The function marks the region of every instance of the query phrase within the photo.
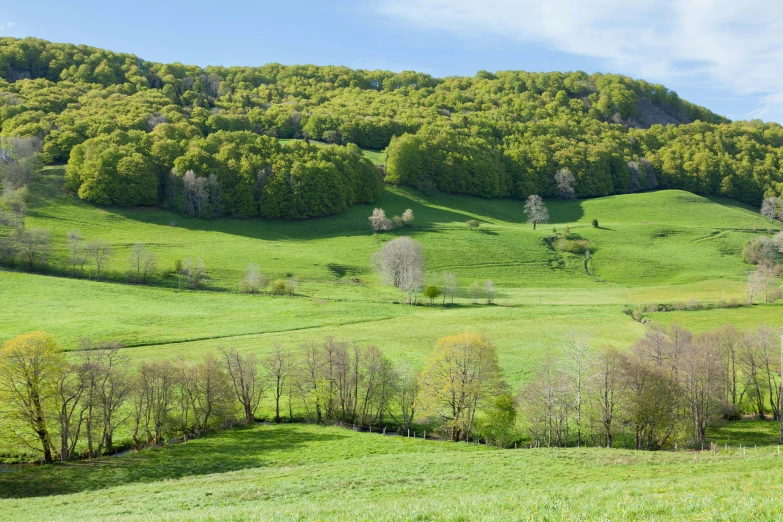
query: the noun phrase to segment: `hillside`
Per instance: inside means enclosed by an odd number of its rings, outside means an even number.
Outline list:
[[[137,57],[84,46],[0,38],[0,134],[4,137],[28,137],[42,140],[44,160],[69,163],[67,187],[89,202],[127,206],[162,205],[185,214],[208,218],[219,215],[298,219],[341,213],[354,203],[372,203],[379,197],[378,176],[354,145],[376,151],[387,148],[386,182],[456,194],[523,199],[532,193],[550,197],[556,193],[555,173],[565,168],[574,175],[574,194],[583,198],[667,188],[730,197],[758,206],[764,196],[781,194],[783,132],[779,125],[756,122],[731,122],[681,99],[666,87],[615,75],[572,73],[480,72],[473,77],[434,78],[423,73],[353,70],[343,67],[265,65],[261,67],[205,67],[151,63]],[[319,140],[336,146],[315,148],[303,143],[281,146],[274,138]]]
[[[102,519],[107,520],[316,520],[593,520],[598,519],[639,520],[708,519],[717,521],[747,519],[775,520],[780,517],[779,459],[769,445],[741,456],[734,440],[730,453],[642,452],[590,448],[497,450],[473,444],[452,444],[357,433],[335,428],[291,426],[259,426],[252,429],[237,429],[179,445],[94,461],[0,473],[0,509],[12,520]]]

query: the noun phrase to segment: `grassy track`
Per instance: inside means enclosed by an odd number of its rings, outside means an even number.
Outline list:
[[[768,446],[742,456],[735,451],[729,454],[649,452],[590,448],[576,449],[495,450],[468,444],[443,443],[356,433],[342,429],[307,426],[261,426],[249,429],[237,429],[179,445],[123,456],[0,474],[0,509],[8,520],[248,520],[558,520],[779,520],[783,515],[779,499],[783,491],[779,478],[782,462]],[[42,500],[30,497],[52,495]]]

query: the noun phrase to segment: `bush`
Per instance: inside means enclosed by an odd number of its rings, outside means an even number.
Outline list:
[[[478,221],[474,219],[472,220],[468,220],[466,223],[467,228],[472,231],[478,229],[480,225],[479,221]]]
[[[434,300],[438,297],[442,295],[441,289],[434,285],[428,285],[424,291],[424,296],[430,300],[430,304],[433,304]]]
[[[272,292],[273,295],[285,295],[287,292],[287,287],[286,282],[280,279],[278,279],[273,283]]]
[[[783,295],[783,289],[779,288],[775,288],[768,291],[767,296],[767,302],[769,303],[773,303],[780,299]]]
[[[599,224],[597,219],[594,218],[592,221],[592,224],[593,228],[599,228]]]

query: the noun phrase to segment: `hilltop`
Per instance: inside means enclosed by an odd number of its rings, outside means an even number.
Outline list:
[[[572,73],[480,72],[472,77],[435,78],[423,73],[355,70],[329,66],[202,67],[148,62],[133,55],[41,40],[2,38],[0,48],[0,122],[3,137],[26,137],[41,140],[45,162],[68,162],[67,188],[92,203],[128,206],[162,205],[185,214],[211,218],[219,215],[301,219],[343,212],[351,205],[378,201],[381,175],[387,183],[415,186],[423,190],[495,198],[523,199],[532,194],[551,196],[557,192],[554,174],[565,169],[574,175],[573,192],[582,198],[669,188],[734,198],[757,206],[765,196],[781,194],[783,130],[778,124],[730,121],[685,101],[665,87],[617,75]],[[356,147],[388,152],[380,175]],[[281,146],[279,139],[317,140],[333,145],[317,148],[299,141]]]

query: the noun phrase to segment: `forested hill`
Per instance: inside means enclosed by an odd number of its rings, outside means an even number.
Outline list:
[[[523,198],[530,194],[553,195],[555,172],[566,167],[575,175],[577,196],[588,197],[659,188],[679,188],[705,194],[720,194],[756,204],[765,196],[783,193],[783,127],[759,122],[733,122],[683,100],[663,86],[616,75],[573,73],[480,72],[473,77],[434,78],[422,73],[355,70],[329,66],[202,67],[147,62],[132,55],[35,39],[0,38],[0,121],[3,137],[41,137],[45,162],[68,162],[67,185],[84,199],[98,203],[130,205],[164,204],[191,214],[303,218],[340,212],[354,202],[372,202],[380,193],[380,175],[358,148],[387,149],[386,182],[415,185],[423,189],[482,196]],[[306,138],[336,145],[325,148],[300,142],[281,146],[279,138]]]

